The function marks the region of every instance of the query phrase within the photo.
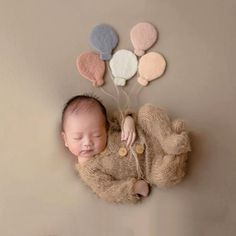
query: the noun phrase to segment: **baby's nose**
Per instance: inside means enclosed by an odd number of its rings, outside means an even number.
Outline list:
[[[85,144],[84,147],[86,148],[90,148],[92,146],[89,144]]]
[[[92,142],[90,138],[88,137],[86,138],[85,138],[83,143],[85,147],[86,146],[91,146],[92,144]]]

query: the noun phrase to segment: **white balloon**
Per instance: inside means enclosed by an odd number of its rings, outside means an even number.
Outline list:
[[[130,79],[136,74],[138,66],[138,61],[136,55],[132,52],[128,50],[123,49],[118,51],[112,56],[112,58],[109,62],[112,74],[114,77],[114,81],[116,85],[120,86],[124,86],[126,81],[126,80]]]

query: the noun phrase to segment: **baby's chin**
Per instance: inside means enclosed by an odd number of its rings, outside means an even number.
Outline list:
[[[80,155],[77,156],[78,160],[79,163],[82,164],[83,164],[92,158],[94,158],[92,157],[95,156],[90,154],[90,156],[87,152],[86,154]]]
[[[79,158],[83,158],[86,159],[91,158],[95,155],[91,155],[88,154],[84,155],[78,155]]]

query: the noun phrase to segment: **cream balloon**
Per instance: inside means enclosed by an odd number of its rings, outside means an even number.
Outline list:
[[[137,70],[138,63],[137,58],[135,55],[135,54],[128,50],[123,49],[118,51],[112,56],[112,58],[109,63],[111,70],[112,74],[114,77],[114,83],[119,86],[123,86],[126,84],[126,80],[128,80],[130,79],[136,74]]]

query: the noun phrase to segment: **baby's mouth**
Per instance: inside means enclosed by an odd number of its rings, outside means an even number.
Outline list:
[[[80,153],[81,156],[86,156],[90,155],[93,151],[92,149],[88,150],[82,150]]]

